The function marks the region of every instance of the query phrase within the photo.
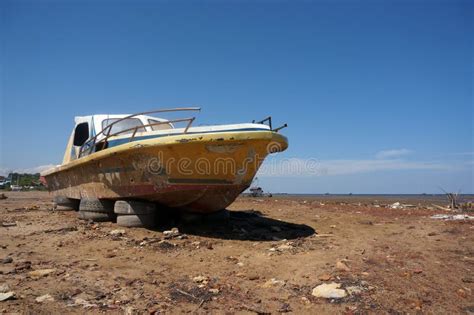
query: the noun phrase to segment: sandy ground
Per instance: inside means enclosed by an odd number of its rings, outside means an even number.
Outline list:
[[[447,221],[431,219],[431,215],[443,212],[421,206],[405,209],[391,209],[375,206],[375,201],[362,198],[328,198],[324,200],[276,197],[264,199],[240,198],[231,207],[231,218],[228,224],[214,223],[203,226],[176,224],[182,235],[165,240],[162,231],[174,226],[165,226],[156,230],[119,228],[115,223],[91,223],[78,220],[75,211],[52,211],[51,197],[45,192],[9,192],[7,200],[0,200],[0,287],[3,292],[13,291],[16,298],[0,302],[0,311],[6,313],[29,313],[36,314],[59,313],[266,313],[292,312],[297,313],[425,313],[446,314],[474,312],[474,221]],[[337,300],[312,296],[312,291],[317,285],[333,282],[340,284],[346,296]]]

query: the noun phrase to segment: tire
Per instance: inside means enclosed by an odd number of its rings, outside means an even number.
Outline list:
[[[97,212],[87,211],[79,211],[78,214],[79,219],[84,220],[91,220],[95,222],[103,222],[114,221],[116,216],[112,213]]]
[[[77,199],[68,198],[64,196],[55,196],[53,200],[53,209],[56,210],[73,210],[78,211],[79,209],[79,205],[80,201],[81,200]]]
[[[110,200],[100,199],[84,199],[84,198],[80,200],[79,209],[80,211],[85,212],[96,212],[100,213],[113,214],[113,212],[114,202]]]
[[[145,227],[150,228],[154,226],[155,226],[155,215],[151,214],[144,214],[142,215],[118,215],[117,218],[117,225],[125,227]]]
[[[152,203],[148,202],[136,201],[128,201],[120,200],[115,202],[114,209],[114,213],[121,215],[147,215],[155,213],[156,209],[156,205]]]

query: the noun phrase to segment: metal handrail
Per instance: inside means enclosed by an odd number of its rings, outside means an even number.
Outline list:
[[[189,121],[183,133],[187,133],[187,132],[195,118],[195,117],[190,118],[169,120],[164,121],[145,125],[137,126],[124,130],[118,132],[111,135],[110,133],[114,125],[124,120],[134,117],[142,115],[146,115],[154,113],[168,112],[181,111],[200,111],[201,108],[197,107],[185,107],[183,108],[164,109],[142,112],[138,113],[129,115],[119,119],[111,123],[102,129],[102,130],[89,140],[84,143],[79,150],[78,158],[82,157],[86,146],[90,146],[88,154],[92,153],[93,149],[97,143],[97,139],[99,135],[105,135],[104,139],[101,139],[100,142],[106,143],[107,139],[129,131],[134,130],[129,142],[131,142],[139,129],[155,125],[168,124],[178,122]]]

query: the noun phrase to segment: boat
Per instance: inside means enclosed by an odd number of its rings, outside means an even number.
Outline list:
[[[103,114],[75,117],[75,124],[67,144],[62,164],[45,171],[41,175],[50,192],[56,197],[77,201],[82,199],[131,200],[151,202],[170,208],[176,208],[187,212],[209,213],[224,209],[249,187],[261,164],[268,154],[285,151],[288,146],[288,139],[278,132],[287,125],[272,129],[272,117],[256,122],[224,125],[194,126],[195,117],[172,119],[159,118],[154,116],[172,112],[200,111],[200,107],[185,107],[183,108],[162,109],[134,114],[113,115]]]

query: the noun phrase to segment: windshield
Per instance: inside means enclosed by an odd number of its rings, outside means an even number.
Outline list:
[[[137,118],[128,118],[114,124],[110,133],[111,135],[114,134],[122,132],[120,131],[128,130],[128,131],[122,133],[122,134],[126,134],[133,133],[134,129],[130,130],[127,129],[143,126],[142,127],[137,129],[137,132],[143,132],[146,130],[145,129],[142,122]],[[110,119],[104,119],[102,122],[102,129],[106,128],[109,125],[121,119],[119,118],[112,118]]]
[[[172,129],[172,126],[168,123],[163,123],[159,124],[150,126],[151,127],[153,131],[160,130]],[[161,123],[160,122],[160,121],[152,119],[148,119],[148,123],[151,124]]]

